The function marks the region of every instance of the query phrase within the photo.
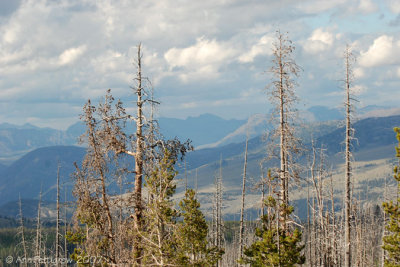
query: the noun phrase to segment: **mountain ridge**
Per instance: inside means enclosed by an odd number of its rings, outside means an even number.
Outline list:
[[[23,198],[37,199],[40,191],[40,185],[43,181],[43,199],[48,201],[55,200],[55,188],[57,165],[61,163],[61,176],[68,192],[68,200],[72,199],[71,193],[73,182],[70,176],[74,171],[73,163],[76,161],[79,165],[85,153],[85,148],[73,146],[57,146],[37,149],[27,154],[0,173],[0,205],[17,200],[20,193]],[[212,193],[214,175],[218,171],[221,154],[224,177],[225,197],[235,199],[240,193],[240,188],[244,149],[244,142],[238,142],[219,147],[196,150],[187,154],[186,160],[188,177],[191,179],[189,185],[194,186],[194,177],[198,170],[199,197],[205,201],[205,208],[210,206],[209,200]],[[356,159],[363,161],[365,166],[373,165],[379,167],[376,163],[367,163],[382,159],[393,159],[393,148],[396,143],[393,127],[400,125],[400,116],[390,116],[381,118],[370,118],[358,121],[354,125],[359,138],[359,144],[354,151]],[[343,150],[340,144],[344,139],[342,127],[320,136],[316,141],[317,147],[323,143],[328,150],[329,159],[338,169],[344,158],[340,154]],[[266,157],[266,144],[260,135],[249,140],[248,173],[250,180],[260,178],[259,161]],[[183,179],[184,168],[182,163],[177,168],[180,173],[176,181]],[[310,132],[317,131],[318,129],[311,125]],[[182,193],[182,186],[178,186],[178,194]],[[326,124],[322,123],[318,127],[326,128]],[[272,161],[269,166],[275,166]]]

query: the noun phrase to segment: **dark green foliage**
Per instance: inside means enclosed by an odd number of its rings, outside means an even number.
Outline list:
[[[178,249],[178,259],[181,266],[213,266],[221,257],[224,252],[215,247],[209,247],[207,240],[208,227],[204,216],[200,209],[200,204],[197,200],[195,191],[191,189],[188,189],[185,194],[185,198],[179,204],[183,218],[183,222],[178,225],[176,234]]]
[[[248,263],[255,267],[262,266],[293,266],[296,264],[302,264],[305,262],[305,258],[301,253],[304,246],[299,244],[301,240],[302,233],[297,229],[292,232],[285,232],[282,230],[275,227],[270,228],[264,227],[256,229],[256,236],[261,238],[244,251],[245,257],[242,262],[244,263]],[[279,247],[277,240],[279,236]]]
[[[145,188],[147,188],[149,196],[147,207],[144,211],[144,222],[145,228],[143,233],[139,233],[143,238],[142,247],[143,245],[143,265],[176,265],[176,239],[173,233],[178,215],[178,211],[174,208],[174,204],[171,198],[175,192],[176,186],[173,180],[177,174],[174,168],[177,157],[172,153],[166,149],[162,158],[155,166],[150,175],[146,177],[146,181]]]
[[[255,234],[258,239],[249,247],[245,248],[244,253],[245,256],[240,260],[241,263],[245,263],[255,267],[270,266],[276,266],[287,267],[294,266],[297,264],[303,264],[305,261],[305,257],[302,253],[304,246],[301,244],[302,234],[297,228],[284,230],[282,227],[279,227],[277,217],[280,211],[288,215],[289,215],[294,211],[292,206],[278,205],[276,199],[271,196],[269,196],[265,202],[265,204],[268,208],[268,214],[261,218],[262,222],[262,226],[256,229],[256,233]]]
[[[385,266],[389,267],[400,266],[400,205],[399,207],[400,198],[398,198],[395,203],[392,201],[383,203],[383,207],[385,212],[389,215],[390,219],[389,223],[386,227],[386,229],[389,233],[389,235],[383,237],[383,249],[387,252],[387,257],[385,260]],[[397,187],[398,193],[400,190],[400,173],[399,166],[394,166],[394,178],[397,182]],[[396,136],[399,143],[396,149],[396,157],[400,160],[400,128],[395,127],[394,130],[396,132]]]

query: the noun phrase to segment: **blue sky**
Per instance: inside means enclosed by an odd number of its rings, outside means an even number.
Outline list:
[[[73,0],[67,1],[24,0],[18,1],[0,1],[0,121],[21,124],[28,122],[36,125],[64,128],[77,121],[83,105],[89,97],[95,102],[99,101],[108,88],[132,110],[134,99],[129,88],[132,84],[135,70],[133,63],[137,43],[142,42],[144,55],[144,72],[153,82],[156,97],[161,101],[158,116],[184,118],[208,112],[227,118],[244,118],[255,113],[265,113],[271,108],[264,90],[271,78],[265,72],[271,65],[271,46],[277,29],[288,32],[296,47],[294,55],[296,62],[303,68],[297,90],[302,109],[315,105],[340,106],[343,99],[340,84],[343,69],[342,56],[345,45],[350,43],[356,56],[354,89],[360,101],[359,106],[373,105],[396,106],[400,98],[400,0],[281,0],[252,0],[248,1],[230,0],[181,1]]]

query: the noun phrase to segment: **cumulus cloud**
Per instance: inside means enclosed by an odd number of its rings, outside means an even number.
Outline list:
[[[219,67],[224,64],[232,60],[233,55],[237,52],[227,44],[217,42],[216,40],[209,40],[204,38],[198,38],[195,45],[184,48],[170,48],[164,55],[164,57],[171,69],[178,68],[182,68],[182,71],[180,75],[181,79],[186,82],[191,78],[197,79],[202,78],[214,78],[218,77]]]
[[[389,7],[392,12],[392,13],[397,14],[399,14],[400,12],[400,2],[397,0],[386,0],[387,3]]]
[[[339,56],[329,51],[341,48],[338,35],[351,42],[360,39],[362,54],[360,61],[359,71],[354,73],[363,79],[364,84],[368,83],[367,66],[382,62],[375,48],[363,46],[372,43],[371,38],[378,38],[376,29],[366,29],[368,38],[361,37],[342,25],[335,25],[338,12],[348,14],[351,6],[352,17],[348,16],[349,24],[367,19],[363,14],[374,11],[374,0],[308,0],[300,1],[286,0],[216,1],[212,0],[194,1],[179,5],[173,0],[128,1],[124,0],[82,0],[59,1],[16,0],[12,1],[0,1],[0,109],[3,113],[0,122],[7,118],[25,120],[26,114],[10,114],[10,106],[17,110],[23,110],[27,105],[47,107],[44,103],[61,103],[66,106],[58,116],[78,117],[79,111],[70,107],[79,107],[90,97],[94,102],[109,88],[126,102],[130,96],[130,87],[135,72],[134,59],[136,55],[136,45],[141,41],[143,45],[143,71],[155,84],[156,91],[169,113],[161,115],[176,116],[182,115],[180,108],[191,108],[192,115],[204,112],[202,105],[215,100],[235,115],[245,112],[264,112],[265,104],[258,111],[253,99],[264,101],[261,97],[244,97],[250,93],[242,88],[264,89],[268,77],[260,75],[270,64],[269,60],[257,60],[270,56],[271,44],[276,29],[289,30],[289,36],[296,46],[301,45],[306,48],[296,52],[296,60],[310,77],[314,76],[313,81],[306,85],[307,95],[317,100],[321,93],[317,85],[321,76],[327,77],[325,69],[333,72],[339,66],[331,59]],[[30,108],[33,117],[45,124],[44,111]],[[387,0],[393,13],[397,9],[398,1]],[[393,37],[390,48],[395,52],[399,44]],[[386,22],[377,21],[381,32],[385,32]],[[317,60],[325,64],[315,64],[316,53],[320,53]],[[178,105],[177,103],[201,103],[196,105]],[[393,27],[391,36],[398,36]],[[397,57],[383,56],[390,61]],[[315,29],[309,36],[305,36],[311,29]],[[212,111],[218,112],[218,104]],[[374,77],[380,75],[377,70]],[[236,101],[225,101],[229,98]]]
[[[360,0],[359,5],[358,7],[361,12],[365,13],[369,13],[376,12],[378,9],[377,5],[371,0]]]
[[[356,68],[355,67],[353,71],[354,77],[355,79],[359,79],[365,77],[365,72],[363,68],[357,67]]]
[[[85,52],[86,48],[85,44],[81,46],[72,48],[70,48],[62,52],[59,57],[59,64],[62,65],[66,65],[70,64],[74,62]]]
[[[317,14],[325,11],[330,10],[348,2],[348,0],[334,0],[336,1],[328,0],[320,0],[318,1],[299,1],[297,5],[298,9],[309,14]]]
[[[317,28],[317,29],[313,31],[311,35],[304,44],[303,47],[306,52],[311,54],[315,54],[326,50],[330,48],[335,40],[335,36],[331,32],[327,31],[325,31],[321,28]]]
[[[400,41],[395,41],[393,36],[383,35],[376,38],[373,42],[373,44],[369,47],[367,51],[361,51],[360,54],[359,64],[364,67],[373,67],[385,65],[398,64],[400,63]]]
[[[260,38],[258,42],[250,48],[250,50],[246,52],[239,57],[239,62],[246,63],[248,63],[253,62],[256,57],[260,55],[271,55],[272,53],[271,47],[274,40],[275,39],[271,36],[269,35],[265,35]]]

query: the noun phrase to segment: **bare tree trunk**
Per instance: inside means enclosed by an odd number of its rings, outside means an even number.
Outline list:
[[[222,227],[223,226],[222,209],[222,197],[223,199],[222,192],[222,154],[220,157],[220,167],[219,174],[217,180],[217,190],[216,199],[217,203],[216,216],[216,235],[217,239],[216,241],[216,245],[218,249],[221,249],[223,244],[223,235],[224,235]],[[221,264],[221,260],[218,260],[217,265],[217,267],[222,265]]]
[[[136,130],[136,141],[135,164],[135,203],[134,224],[137,230],[140,231],[142,230],[142,214],[143,210],[142,201],[142,186],[143,172],[144,150],[144,140],[143,131],[142,127],[144,122],[143,107],[144,101],[142,100],[143,90],[142,84],[141,53],[141,44],[139,44],[137,54],[137,75],[136,79],[137,83],[136,91],[137,99],[137,107]],[[140,246],[141,239],[139,235],[136,235],[134,242],[133,249],[134,255],[136,259],[136,262],[139,266],[141,263],[141,258],[142,250]]]
[[[23,249],[25,262],[24,260],[24,266],[27,266],[27,261],[26,263],[27,257],[27,249],[26,245],[25,230],[23,221],[22,204],[21,198],[19,194],[19,210],[20,224],[21,230],[20,232],[21,236]]]
[[[313,267],[312,260],[312,232],[311,225],[310,206],[310,196],[309,181],[307,181],[307,221],[308,225],[307,229],[308,235],[308,257],[309,266],[312,267]]]
[[[265,214],[265,207],[264,209],[265,201],[265,185],[264,170],[262,164],[262,162],[260,162],[261,181],[261,218],[264,218]],[[263,222],[265,221],[263,220],[262,220]]]
[[[387,221],[386,212],[383,212],[383,223],[381,243],[381,246],[385,245],[384,244],[383,240],[386,235],[386,229]],[[386,258],[386,250],[385,250],[381,248],[381,267],[384,267],[385,262]],[[384,202],[387,201],[387,180],[385,175],[384,182]]]
[[[286,127],[284,105],[285,105],[284,100],[283,78],[284,68],[282,60],[282,48],[279,55],[280,80],[279,86],[280,112],[280,169],[279,174],[280,172],[280,180],[281,184],[280,189],[280,195],[282,204],[286,206],[288,204],[287,193],[288,189],[287,189],[286,160],[286,143],[285,145],[286,137],[286,133],[285,129]],[[280,225],[285,232],[287,230],[286,225],[287,217],[285,211],[281,211],[280,219],[281,221]],[[280,47],[282,47],[282,39],[279,39]]]
[[[66,263],[68,256],[67,237],[67,191],[65,188],[64,197],[64,258],[65,266],[67,266],[67,261]]]
[[[242,184],[242,194],[241,211],[240,224],[239,243],[239,251],[238,255],[239,259],[243,257],[244,237],[244,218],[245,198],[245,191],[246,181],[247,167],[247,163],[248,143],[248,137],[246,137],[246,142],[244,160],[244,166]]]
[[[35,248],[35,257],[38,259],[42,258],[41,257],[41,206],[42,192],[42,188],[40,191],[38,204],[37,221],[36,229]],[[40,265],[39,261],[35,261],[35,266],[40,266]]]
[[[58,164],[57,173],[57,205],[57,209],[56,228],[55,247],[55,255],[56,267],[59,267],[59,241],[60,231],[59,227],[60,217],[60,189],[59,183],[60,173],[60,164]]]
[[[337,248],[336,227],[337,229],[336,222],[336,217],[334,203],[334,194],[333,179],[331,174],[330,176],[330,189],[331,207],[332,219],[331,236],[331,240],[333,243],[332,247],[333,251],[332,250],[333,265],[336,266],[338,265]]]
[[[345,64],[346,78],[345,82],[346,92],[346,121],[345,158],[345,267],[351,267],[351,257],[352,257],[350,240],[351,236],[351,223],[350,221],[351,211],[351,157],[350,144],[352,135],[351,120],[350,86],[351,82],[351,65],[350,61],[351,53],[349,46],[347,46],[345,53]]]

